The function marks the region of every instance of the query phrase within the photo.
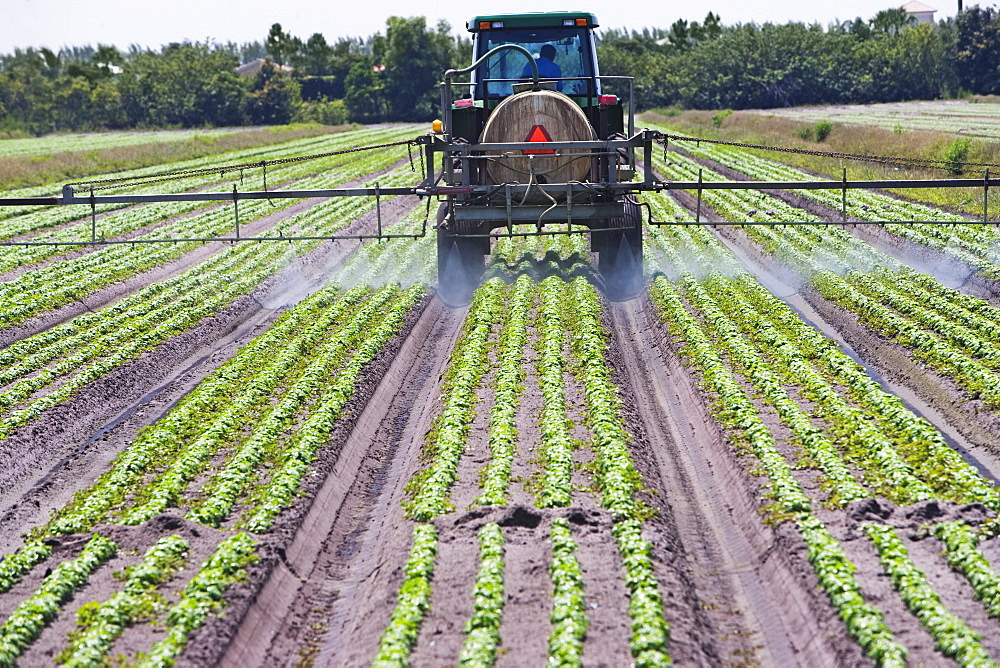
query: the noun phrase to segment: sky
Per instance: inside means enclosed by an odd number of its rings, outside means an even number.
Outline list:
[[[709,10],[721,16],[723,24],[802,21],[824,25],[861,16],[866,21],[881,10],[902,4],[901,0],[838,0],[834,2],[799,0],[679,2],[675,0],[630,0],[620,5],[594,1],[565,3],[546,0],[509,0],[472,3],[460,0],[378,0],[374,2],[335,0],[12,0],[0,0],[0,54],[12,53],[15,48],[77,46],[111,44],[124,50],[134,43],[155,50],[171,42],[189,41],[218,43],[264,41],[272,23],[280,23],[285,31],[304,40],[318,31],[331,43],[342,37],[363,37],[383,31],[387,16],[425,16],[431,26],[443,18],[457,31],[464,30],[464,23],[475,14],[562,10],[594,11],[602,28],[669,27],[677,19],[701,21]],[[957,1],[921,0],[936,9],[938,19],[956,14]]]

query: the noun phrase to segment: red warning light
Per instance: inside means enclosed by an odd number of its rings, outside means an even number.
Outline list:
[[[534,125],[525,141],[528,142],[551,142],[552,140],[543,125]],[[551,154],[555,153],[554,149],[527,149],[522,152],[527,155],[544,154]]]

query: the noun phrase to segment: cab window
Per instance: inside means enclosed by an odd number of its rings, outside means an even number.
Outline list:
[[[567,94],[586,94],[588,83],[575,77],[594,77],[590,31],[586,29],[558,28],[541,29],[505,29],[480,31],[477,35],[476,59],[480,58],[492,49],[502,44],[516,43],[528,50],[537,61],[543,54],[543,49],[547,55],[555,54],[551,61],[554,67],[548,62],[539,62],[539,73],[541,78],[556,78],[554,73],[559,73],[557,89]],[[509,50],[493,56],[476,70],[476,97],[504,98],[513,93],[512,84],[530,78],[530,66],[522,53]]]

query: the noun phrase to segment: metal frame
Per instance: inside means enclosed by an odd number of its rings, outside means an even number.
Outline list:
[[[375,187],[269,191],[221,192],[101,195],[78,195],[72,186],[64,186],[61,197],[0,198],[0,206],[57,206],[90,205],[92,222],[90,238],[73,241],[0,241],[0,246],[71,246],[197,242],[283,241],[415,239],[426,236],[431,197],[462,202],[454,210],[458,220],[480,220],[508,225],[507,234],[451,234],[457,236],[502,238],[615,230],[619,228],[589,228],[586,223],[620,215],[617,202],[575,203],[573,198],[586,193],[614,198],[622,195],[669,190],[697,191],[698,203],[695,221],[656,221],[648,214],[648,223],[655,226],[678,225],[883,225],[887,222],[912,225],[941,224],[957,225],[992,224],[988,219],[988,195],[990,186],[1000,186],[1000,178],[990,178],[988,169],[983,178],[903,180],[848,180],[845,173],[843,180],[787,181],[703,181],[700,170],[698,181],[655,181],[647,164],[642,181],[617,181],[613,177],[606,183],[544,184],[545,192],[566,196],[564,220],[551,221],[569,225],[565,230],[541,230],[542,219],[554,208],[543,204],[513,205],[524,198],[533,185],[473,186],[465,177],[461,185],[440,185],[445,170],[435,173],[434,152],[442,152],[447,168],[453,155],[461,160],[489,159],[473,152],[538,148],[534,143],[454,144],[439,135],[423,135],[416,142],[424,145],[426,174],[420,184],[403,187]],[[378,230],[373,234],[336,235],[242,236],[238,212],[238,201],[266,199],[356,197],[375,197]],[[106,239],[98,237],[97,204],[131,204],[180,201],[232,201],[234,206],[234,235],[152,239]],[[842,221],[760,222],[756,221],[704,223],[701,219],[701,195],[704,190],[821,190],[841,190],[843,206]],[[847,190],[858,189],[983,188],[983,220],[953,221],[848,221],[846,213]],[[381,197],[411,195],[427,199],[428,212],[420,232],[412,234],[387,234],[382,231]],[[643,130],[627,139],[583,142],[551,142],[552,149],[591,149],[593,155],[611,157],[620,149],[631,151],[642,147],[648,157],[654,131]],[[470,203],[503,191],[506,205],[478,205]],[[536,222],[536,231],[513,232],[513,224]],[[583,222],[578,230],[573,228],[574,220]]]
[[[842,220],[807,223],[822,225],[841,224],[884,224],[888,223],[915,224],[991,224],[988,218],[988,194],[991,185],[1000,185],[1000,179],[990,178],[988,168],[981,179],[933,179],[911,180],[847,180],[845,168],[843,180],[837,181],[704,181],[702,177],[703,170],[699,169],[699,181],[677,181],[655,182],[658,190],[697,190],[696,220],[692,223],[677,223],[653,221],[650,215],[650,224],[662,226],[673,224],[700,224],[702,192],[708,190],[840,190],[842,194]],[[848,221],[847,210],[847,191],[851,189],[891,189],[954,188],[983,188],[983,212],[981,221]],[[742,223],[711,223],[716,224],[808,224],[803,223],[764,223],[749,221]]]

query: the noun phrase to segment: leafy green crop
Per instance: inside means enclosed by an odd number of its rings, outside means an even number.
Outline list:
[[[925,575],[914,566],[903,543],[892,528],[869,523],[862,526],[865,533],[875,545],[880,562],[906,605],[928,630],[935,641],[935,648],[962,665],[971,666],[990,666],[995,665],[980,643],[981,636],[948,611],[928,583]]]
[[[100,665],[115,639],[120,636],[124,629],[138,621],[150,602],[152,592],[162,583],[169,579],[178,568],[182,567],[188,550],[188,542],[176,535],[160,539],[146,552],[141,563],[128,569],[124,589],[90,611],[84,624],[78,614],[78,625],[83,626],[83,630],[70,634],[71,644],[57,661],[68,666],[87,666]]]
[[[552,558],[549,569],[553,585],[553,605],[550,618],[553,628],[549,640],[549,664],[561,666],[582,666],[583,642],[588,624],[583,591],[583,576],[575,553],[577,546],[573,539],[568,521],[564,518],[555,518],[552,523],[550,532],[552,544]]]
[[[527,275],[518,278],[508,310],[507,320],[500,335],[494,399],[489,428],[489,443],[491,459],[483,478],[482,485],[483,491],[477,502],[485,505],[500,505],[505,503],[512,464],[517,442],[516,416],[524,375],[522,365],[527,337],[526,319],[529,306],[534,299],[535,284]]]
[[[495,663],[500,637],[501,615],[506,598],[504,586],[504,537],[501,527],[494,523],[486,524],[479,532],[480,553],[480,565],[473,591],[474,609],[471,619],[466,623],[465,630],[467,635],[459,659],[459,665],[466,667],[490,667]]]
[[[405,575],[389,625],[382,634],[378,652],[372,664],[375,667],[409,666],[409,654],[417,638],[423,617],[430,605],[431,585],[437,550],[437,533],[433,525],[419,524],[414,528],[413,535],[414,544],[405,567]]]
[[[43,580],[37,592],[19,605],[0,628],[0,665],[13,665],[17,658],[41,633],[45,626],[55,618],[62,606],[93,572],[116,553],[117,545],[99,534],[94,534],[77,558],[60,563]]]
[[[238,533],[221,543],[212,556],[203,564],[198,572],[185,588],[179,602],[170,609],[167,616],[167,636],[153,645],[150,651],[138,664],[144,668],[156,666],[173,665],[176,657],[185,648],[189,634],[204,624],[209,614],[224,605],[223,596],[230,586],[246,577],[246,567],[257,561],[256,544],[247,533]]]

